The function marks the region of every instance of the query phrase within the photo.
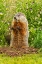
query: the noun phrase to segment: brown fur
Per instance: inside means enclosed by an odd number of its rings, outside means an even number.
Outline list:
[[[10,47],[18,48],[23,47],[28,47],[28,22],[27,21],[25,22],[20,21],[22,20],[18,20],[18,22],[15,20],[12,21],[12,25],[11,28],[12,26],[11,35],[11,40]],[[18,12],[18,14],[19,14],[19,13]],[[21,15],[21,14],[20,13],[20,15]],[[24,16],[24,15],[23,14],[23,16]]]

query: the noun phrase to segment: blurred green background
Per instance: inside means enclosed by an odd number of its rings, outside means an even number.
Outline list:
[[[7,42],[5,38],[5,35],[10,34],[10,26],[14,16],[17,12],[21,12],[25,14],[29,24],[29,46],[33,47],[38,48],[41,50],[42,50],[42,0],[0,0],[0,46],[8,45],[7,44]]]

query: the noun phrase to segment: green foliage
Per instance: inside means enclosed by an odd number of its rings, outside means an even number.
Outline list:
[[[0,45],[5,45],[6,43],[5,37],[4,37],[6,30],[8,33],[7,29],[8,31],[8,26],[7,28],[8,24],[3,21],[0,21]]]
[[[36,48],[42,48],[42,31],[38,31],[36,36],[33,41],[32,46]]]
[[[3,45],[5,42],[4,34],[5,30],[4,32],[5,29],[3,28],[5,27],[3,19],[6,12],[6,10],[4,4],[2,0],[0,0],[0,45]]]
[[[0,55],[0,64],[42,64],[42,54],[29,54],[27,55],[26,55],[18,57],[9,57],[4,55]]]
[[[38,53],[42,53],[42,49],[41,47],[38,51]]]
[[[0,0],[0,45],[2,46],[6,44],[5,35],[6,32],[6,35],[9,29],[9,22],[4,21],[8,19],[5,18],[6,12],[6,5],[4,0]]]
[[[29,25],[29,45],[34,47],[38,48],[42,47],[41,44],[42,46],[42,36],[41,38],[42,34],[42,0],[0,0],[0,44],[2,44],[6,43],[5,36],[4,38],[6,32],[7,33],[9,31],[9,27],[13,18],[15,14],[15,13],[20,12],[24,13],[25,14],[29,24],[28,27]]]
[[[0,20],[2,20],[6,12],[6,6],[5,8],[3,0],[0,0]]]

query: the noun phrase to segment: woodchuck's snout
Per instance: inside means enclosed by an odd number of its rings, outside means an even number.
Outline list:
[[[28,22],[24,14],[22,13],[17,13],[14,17],[13,22],[12,20],[11,31],[11,38],[10,47],[19,48],[24,47],[28,47]]]

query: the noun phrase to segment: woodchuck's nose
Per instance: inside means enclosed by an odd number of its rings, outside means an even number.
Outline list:
[[[17,20],[15,16],[14,15],[14,19],[16,19]]]

